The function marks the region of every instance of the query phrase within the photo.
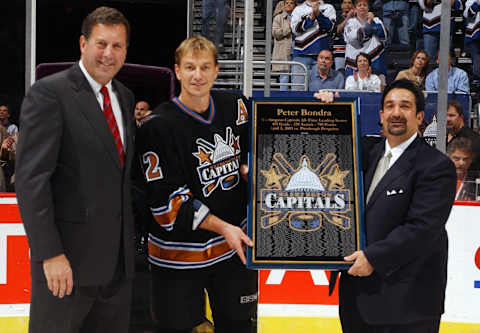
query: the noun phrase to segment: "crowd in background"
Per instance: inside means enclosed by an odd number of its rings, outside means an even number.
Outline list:
[[[274,42],[272,60],[300,62],[308,68],[308,91],[340,89],[380,92],[391,81],[402,78],[410,80],[426,91],[438,91],[439,73],[434,67],[439,61],[438,57],[440,34],[441,1],[405,1],[388,0],[384,2],[363,0],[324,1],[312,0],[300,1],[286,0],[277,2],[272,27]],[[447,110],[447,153],[457,168],[457,189],[456,200],[478,200],[476,180],[479,176],[480,136],[465,123],[463,107],[455,100],[450,100]],[[460,10],[464,18],[464,45],[459,49],[469,54],[472,61],[470,78],[465,70],[455,66],[457,56],[461,54],[453,45],[454,24],[452,19],[452,32],[448,64],[448,92],[470,94],[470,81],[474,82],[479,80],[479,60],[480,1],[465,1],[451,0],[452,16]],[[290,82],[291,85],[281,85],[280,90],[302,90],[304,76],[294,75],[302,69],[293,64],[292,75],[280,74],[280,83]],[[285,71],[286,67],[277,65],[272,71]],[[392,72],[387,66],[389,62],[395,65]],[[403,58],[403,69],[402,59],[392,62],[397,57]]]
[[[329,83],[337,74],[330,75],[324,70],[324,62],[320,59],[322,50],[331,50],[333,61],[328,60],[327,65],[344,76],[345,81],[333,88],[379,91],[388,83],[399,77],[407,78],[417,83],[422,89],[437,90],[438,73],[434,69],[439,48],[440,32],[441,1],[431,0],[408,1],[404,0],[370,1],[364,0],[323,1],[319,0],[283,0],[275,2],[272,27],[273,43],[273,53],[272,60],[301,62],[308,69],[308,90],[313,91],[319,88],[332,88]],[[480,1],[466,1],[452,0],[451,51],[451,58],[449,70],[449,91],[470,92],[470,81],[478,83],[480,78],[480,50],[478,46],[480,42]],[[285,75],[285,66],[277,65],[272,71],[280,73],[281,90],[303,90],[304,76],[294,74],[303,71],[300,66],[292,66],[291,75]],[[467,65],[462,69],[455,66],[460,55],[472,61],[471,70]],[[461,28],[464,33],[460,42],[457,34],[453,37],[459,25],[454,20],[455,15],[463,17]],[[363,57],[359,68],[357,62],[359,53],[367,56],[368,68]],[[430,71],[433,75],[428,79]]]
[[[305,78],[309,91],[332,89],[363,90],[381,92],[386,84],[396,79],[406,78],[418,84],[423,90],[432,91],[438,90],[438,69],[434,68],[438,60],[440,29],[441,0],[389,0],[385,1],[351,0],[274,0],[272,29],[273,45],[272,60],[300,62],[307,67],[308,76],[295,75],[303,70],[296,65],[274,64],[271,71],[278,74],[281,90],[303,90]],[[448,91],[471,93],[471,83],[478,83],[480,75],[480,0],[451,0],[452,16],[461,14],[463,18],[463,45],[458,49],[458,42],[452,37],[449,61]],[[18,133],[17,125],[11,123],[9,105],[5,103],[0,106],[0,191],[14,191],[14,174],[15,150]],[[222,49],[228,7],[225,0],[203,0],[202,13],[202,32],[215,42],[217,48]],[[460,55],[471,58],[472,64],[466,71],[454,65]],[[149,108],[147,102],[140,102],[135,111],[137,124]],[[211,36],[207,23],[214,16],[216,24],[215,36]],[[452,17],[452,36],[455,30]],[[473,144],[473,156],[477,146]]]

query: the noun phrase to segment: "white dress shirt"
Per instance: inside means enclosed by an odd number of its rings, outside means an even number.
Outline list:
[[[109,81],[105,86],[107,87],[109,94],[113,112],[118,128],[124,151],[127,151],[124,143],[124,128],[122,114],[120,105],[115,91],[112,86],[112,81]],[[103,102],[104,98],[102,93],[100,91],[103,86],[101,85],[93,79],[85,68],[81,59],[79,63],[80,68],[85,76],[91,87],[99,104],[101,109],[103,110]]]
[[[392,156],[390,159],[389,168],[398,160],[403,153],[408,147],[415,139],[417,137],[417,133],[414,133],[409,139],[405,141],[393,148],[391,148],[388,142],[388,140],[385,140],[385,152],[383,156],[387,155],[388,152],[391,151]]]

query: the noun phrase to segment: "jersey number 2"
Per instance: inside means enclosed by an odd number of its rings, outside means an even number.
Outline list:
[[[143,162],[146,167],[145,175],[146,179],[148,182],[156,180],[164,178],[163,177],[163,175],[161,167],[159,165],[159,159],[157,154],[153,152],[150,151],[143,154]]]

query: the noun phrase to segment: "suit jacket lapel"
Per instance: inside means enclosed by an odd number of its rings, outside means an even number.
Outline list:
[[[370,186],[375,172],[376,167],[382,155],[384,154],[385,142],[383,139],[381,142],[375,145],[372,151],[369,156],[369,159],[367,171],[365,175],[365,197],[367,194]]]
[[[412,169],[413,165],[412,160],[416,153],[415,147],[421,139],[418,136],[407,148],[394,164],[391,166],[377,185],[375,189],[370,198],[367,208],[378,198],[386,191],[387,186],[397,178],[406,172]],[[372,168],[370,168],[369,173],[370,173]],[[373,179],[373,173],[372,176]],[[371,177],[370,180],[371,183]]]
[[[116,166],[121,169],[120,161],[117,149],[114,142],[113,137],[102,110],[94,94],[90,85],[81,70],[77,62],[77,64],[73,65],[69,73],[72,83],[72,87],[76,93],[72,95],[75,100],[71,105],[78,105],[78,108],[83,114],[92,127],[97,136],[98,135],[106,150],[112,158]]]

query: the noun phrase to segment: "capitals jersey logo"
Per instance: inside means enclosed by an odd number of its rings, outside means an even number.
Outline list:
[[[215,189],[220,185],[222,190],[231,190],[239,183],[240,153],[240,140],[239,136],[235,136],[231,128],[227,126],[225,139],[218,134],[214,134],[213,143],[207,141],[200,137],[196,141],[198,152],[191,153],[198,159],[198,164],[197,171],[200,181],[203,186],[202,191],[205,197],[210,196]]]
[[[350,211],[350,191],[345,185],[344,179],[348,176],[349,170],[341,170],[336,162],[336,154],[328,153],[320,164],[315,169],[311,167],[309,156],[303,155],[300,159],[296,169],[279,153],[275,153],[269,170],[260,170],[265,179],[265,186],[261,191],[261,209],[263,213],[261,217],[261,227],[267,229],[284,221],[288,221],[290,228],[300,232],[314,232],[321,228],[323,220],[345,230],[350,229],[351,225],[351,218],[347,215]]]

